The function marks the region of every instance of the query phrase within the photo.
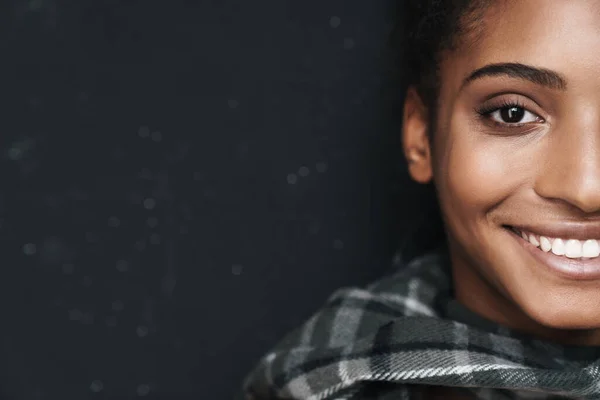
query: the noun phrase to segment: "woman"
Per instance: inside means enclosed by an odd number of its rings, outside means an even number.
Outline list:
[[[410,83],[404,103],[403,148],[411,177],[420,184],[434,183],[447,237],[444,246],[413,261],[410,265],[363,290],[346,288],[333,295],[323,309],[269,353],[248,378],[245,387],[248,399],[398,399],[441,398],[516,399],[537,398],[600,398],[600,256],[600,146],[600,0],[418,0],[408,2]]]

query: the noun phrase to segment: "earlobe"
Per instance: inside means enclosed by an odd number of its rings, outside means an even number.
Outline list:
[[[419,183],[429,183],[432,179],[433,175],[431,153],[429,135],[429,123],[428,112],[420,96],[415,88],[411,86],[407,91],[403,113],[403,128],[402,137],[404,153],[408,163],[408,169],[412,179]]]

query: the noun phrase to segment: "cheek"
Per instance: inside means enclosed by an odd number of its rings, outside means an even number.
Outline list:
[[[464,141],[453,148],[448,158],[448,189],[452,195],[464,203],[479,208],[488,206],[502,198],[505,187],[510,179],[506,158],[498,154],[493,149],[479,146],[474,143],[466,143]]]
[[[455,124],[448,132],[448,140],[442,151],[441,158],[443,162],[439,169],[439,178],[437,183],[441,184],[445,197],[454,212],[461,209],[462,217],[473,217],[482,216],[516,191],[527,179],[527,169],[524,165],[523,154],[515,150],[515,138],[495,137],[476,132],[471,126]]]

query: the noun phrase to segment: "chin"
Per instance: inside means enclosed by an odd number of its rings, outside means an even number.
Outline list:
[[[539,325],[556,330],[581,330],[600,329],[600,280],[595,268],[589,268],[590,264],[596,265],[599,260],[571,260],[542,251],[512,232],[508,232],[505,238],[505,248],[513,248],[509,256],[504,258],[502,265],[496,265],[505,271],[498,270],[506,284],[504,285],[505,291],[525,314]]]
[[[591,330],[600,328],[600,307],[593,307],[588,304],[573,308],[562,305],[542,304],[535,302],[527,307],[523,307],[524,311],[529,315],[529,317],[544,327],[559,330]]]

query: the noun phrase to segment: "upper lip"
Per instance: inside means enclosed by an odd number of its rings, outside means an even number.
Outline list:
[[[579,240],[594,239],[600,239],[600,221],[593,223],[588,222],[584,223],[562,222],[564,223],[549,223],[525,225],[508,225],[511,227],[519,231],[523,231],[534,234],[551,238],[575,239]]]

